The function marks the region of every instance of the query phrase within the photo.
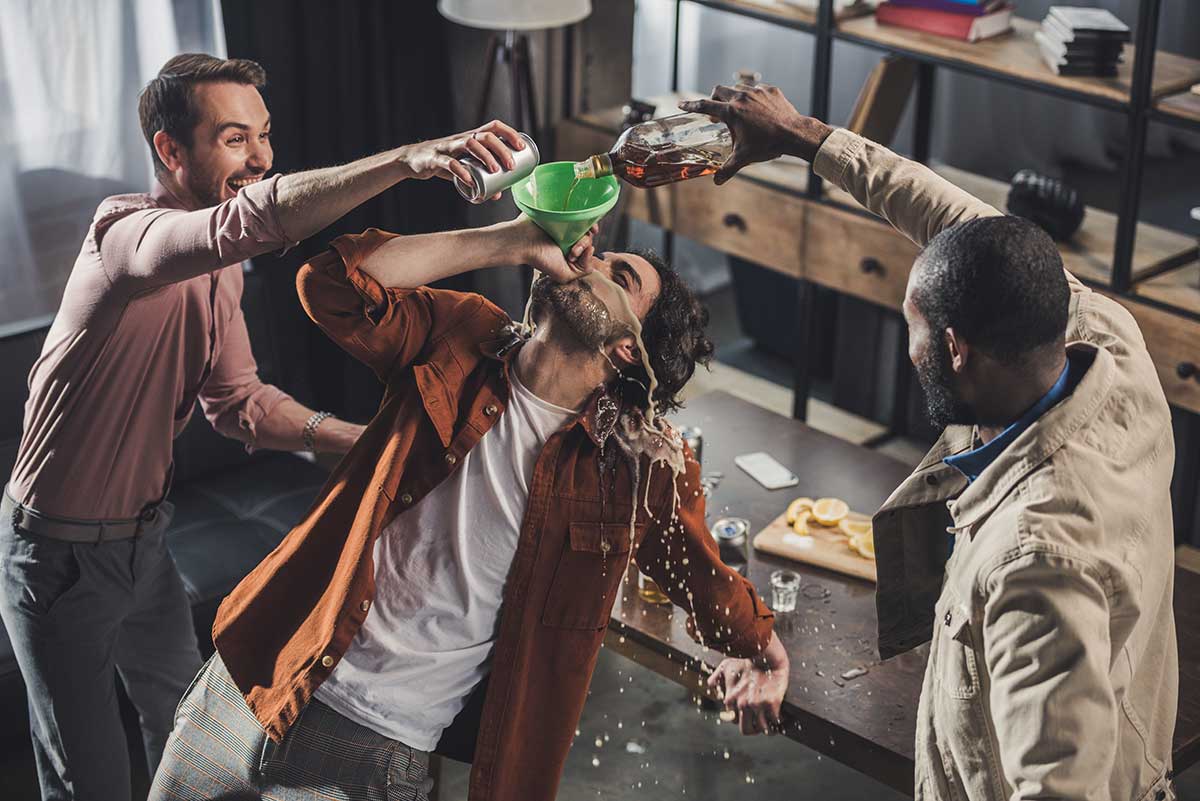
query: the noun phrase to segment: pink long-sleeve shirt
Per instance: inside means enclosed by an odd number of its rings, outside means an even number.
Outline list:
[[[209,209],[189,211],[159,182],[150,193],[109,197],[100,204],[68,281],[59,310],[30,374],[22,440],[8,490],[16,500],[42,513],[87,520],[132,518],[167,492],[174,439],[184,428],[198,398],[209,421],[221,433],[253,445],[256,424],[288,395],[259,380],[241,308],[242,260],[289,245],[275,212],[276,177],[242,189],[236,197]]]

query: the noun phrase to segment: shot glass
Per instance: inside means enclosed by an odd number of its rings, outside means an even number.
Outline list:
[[[797,596],[801,585],[801,576],[794,571],[786,569],[780,569],[773,572],[770,577],[772,592],[772,609],[778,613],[793,612],[796,607]]]

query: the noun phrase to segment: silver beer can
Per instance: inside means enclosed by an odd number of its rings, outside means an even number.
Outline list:
[[[680,428],[678,432],[683,440],[691,449],[695,459],[698,463],[702,464],[703,436],[702,428],[695,426],[686,426]]]
[[[511,150],[514,162],[513,170],[503,170],[493,173],[489,172],[485,164],[472,155],[458,159],[472,175],[473,185],[468,185],[456,176],[453,182],[460,195],[472,203],[478,204],[495,194],[511,187],[531,174],[540,161],[540,153],[532,138],[523,132],[518,135],[524,140],[526,147],[520,151]]]
[[[716,521],[711,528],[711,533],[718,546],[719,552],[722,562],[742,575],[746,575],[747,569],[747,554],[746,550],[750,525],[747,519],[733,517],[726,517]]]

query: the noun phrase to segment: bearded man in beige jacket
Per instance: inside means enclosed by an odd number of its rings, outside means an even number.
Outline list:
[[[924,248],[910,274],[904,305],[910,338],[909,350],[935,423],[945,428],[935,446],[875,516],[881,653],[888,656],[933,638],[917,717],[916,799],[1162,801],[1171,798],[1171,744],[1177,707],[1178,667],[1172,600],[1174,561],[1170,482],[1175,455],[1169,408],[1140,331],[1126,309],[1067,274],[1054,242],[1031,223],[999,212],[925,168],[859,136],[799,114],[774,86],[739,86],[681,106],[725,120],[734,133],[735,152],[715,178],[721,184],[746,164],[792,153],[814,163],[815,171]]]

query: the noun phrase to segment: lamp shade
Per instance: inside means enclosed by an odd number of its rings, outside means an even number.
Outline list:
[[[586,18],[592,11],[591,0],[438,0],[438,10],[447,19],[465,26],[482,29],[523,31],[555,28],[573,24]]]

